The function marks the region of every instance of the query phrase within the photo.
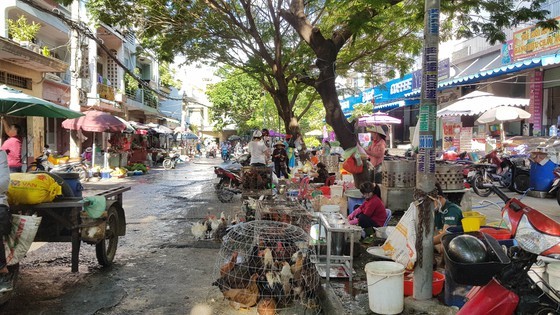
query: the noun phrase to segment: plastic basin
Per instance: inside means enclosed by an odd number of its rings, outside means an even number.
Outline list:
[[[508,229],[491,227],[481,227],[479,230],[480,232],[488,234],[495,238],[497,240],[507,240],[511,239],[511,233]]]
[[[432,295],[437,297],[442,291],[444,286],[445,280],[445,275],[439,272],[435,271],[433,272]],[[413,272],[408,273],[407,271],[404,276],[404,296],[413,296],[413,277],[414,279]]]

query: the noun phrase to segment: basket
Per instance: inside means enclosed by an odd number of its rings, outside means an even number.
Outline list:
[[[476,217],[466,217],[461,220],[464,232],[470,232],[479,231],[481,225],[480,224],[480,220]]]
[[[490,258],[488,262],[476,263],[463,263],[452,260],[448,254],[448,247],[451,240],[456,237],[464,233],[457,233],[447,234],[443,236],[442,241],[444,252],[444,257],[446,269],[446,274],[452,278],[455,283],[466,285],[482,286],[486,284],[505,267],[510,263],[510,259],[504,252],[499,243],[495,239],[488,235],[477,232],[469,234],[481,239],[486,246]]]
[[[486,225],[486,216],[479,212],[475,211],[464,211],[463,213],[463,217],[466,218],[466,217],[471,218],[478,218],[480,222],[480,226],[482,226]]]

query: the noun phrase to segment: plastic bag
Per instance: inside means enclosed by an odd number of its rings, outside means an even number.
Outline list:
[[[35,174],[27,173],[10,173],[10,185],[8,189],[8,202],[13,205],[24,204],[36,204],[53,201],[55,197],[62,194],[62,188],[52,177],[44,173]]]
[[[356,174],[362,173],[363,169],[363,162],[361,165],[357,165],[357,162],[354,156],[349,156],[344,162],[342,168],[343,166],[344,170],[348,171],[349,173]]]
[[[12,217],[12,228],[10,234],[5,238],[4,243],[6,254],[7,265],[14,265],[20,262],[24,258],[32,243],[38,230],[42,218],[37,216],[28,216],[13,214]]]
[[[416,225],[417,209],[414,203],[411,203],[408,209],[399,221],[396,227],[389,235],[382,247],[385,252],[388,253],[393,261],[400,263],[408,269],[413,269],[417,259],[417,255],[415,247],[416,237]]]

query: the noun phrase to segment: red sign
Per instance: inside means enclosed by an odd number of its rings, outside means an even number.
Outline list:
[[[530,90],[530,99],[529,112],[531,115],[530,122],[533,123],[533,130],[540,131],[542,127],[542,117],[543,95],[543,71],[538,70],[534,70],[532,75],[533,77],[531,81]]]

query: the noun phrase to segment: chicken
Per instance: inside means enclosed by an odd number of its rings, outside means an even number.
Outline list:
[[[218,241],[222,241],[223,237],[227,234],[228,230],[226,221],[224,220],[226,219],[220,219],[221,222],[216,229],[213,234],[215,240]]]
[[[257,308],[257,314],[262,315],[275,315],[276,313],[276,303],[274,299],[266,298],[267,299],[263,299],[258,303]]]
[[[264,270],[271,270],[273,266],[274,262],[274,258],[272,252],[272,251],[270,248],[266,247],[264,251],[264,255],[263,260]],[[271,268],[269,269],[266,268]]]
[[[294,279],[295,282],[299,282],[301,278],[301,272],[303,265],[304,256],[302,252],[298,251],[294,256],[295,256],[295,261],[293,256],[292,260],[296,262],[291,266],[291,271],[293,275]]]
[[[191,227],[191,231],[194,237],[199,240],[205,237],[205,234],[207,230],[207,225],[204,223],[197,222]]]
[[[277,273],[269,271],[265,273],[264,277],[262,276],[259,277],[258,282],[259,291],[262,298],[273,298],[277,300],[281,299],[284,295],[279,275]]]
[[[234,216],[233,220],[229,221],[231,222],[231,225],[235,225],[240,222],[239,217],[240,216],[236,213]]]
[[[259,295],[259,291],[257,286],[256,281],[258,277],[258,274],[253,274],[250,279],[249,285],[245,288],[241,289],[230,289],[223,292],[224,297],[228,299],[232,302],[238,303],[234,305],[244,308],[248,308],[253,306],[257,304],[257,300]]]
[[[234,267],[237,260],[238,255],[238,251],[234,251],[229,262],[220,267],[220,276],[222,277],[230,272]]]
[[[289,296],[291,289],[291,282],[290,282],[293,277],[290,266],[288,262],[283,262],[283,266],[281,271],[280,273],[280,277],[284,293]]]

